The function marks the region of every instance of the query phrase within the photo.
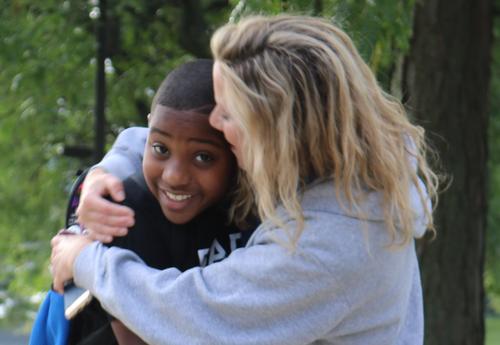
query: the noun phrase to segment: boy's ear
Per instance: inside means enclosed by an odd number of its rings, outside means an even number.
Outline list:
[[[150,112],[147,116],[148,126],[151,118],[151,114]]]

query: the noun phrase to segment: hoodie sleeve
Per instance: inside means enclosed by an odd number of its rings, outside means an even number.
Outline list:
[[[122,131],[117,138],[110,151],[105,156],[102,161],[93,167],[94,168],[98,167],[103,169],[123,180],[137,172],[142,171],[142,160],[149,129],[145,127],[131,127]]]
[[[253,245],[235,251],[226,259],[203,268],[197,267],[182,273],[174,268],[159,271],[148,267],[132,252],[115,248],[106,248],[97,242],[84,249],[75,262],[74,272],[76,284],[88,288],[101,302],[104,308],[120,320],[148,343],[160,344],[304,344],[312,342],[340,321],[348,308],[339,295],[332,274],[312,256],[297,252],[292,253],[281,245],[265,239],[255,240],[255,233]]]

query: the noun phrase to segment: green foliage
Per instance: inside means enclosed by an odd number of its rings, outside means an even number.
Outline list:
[[[70,179],[71,171],[75,171],[78,163],[62,157],[58,153],[63,142],[86,140],[92,133],[84,132],[84,116],[91,101],[90,97],[84,97],[92,91],[92,83],[85,87],[81,80],[89,79],[88,72],[78,68],[78,64],[87,63],[93,42],[92,38],[68,29],[66,21],[79,25],[77,18],[78,8],[73,11],[55,1],[47,1],[37,5],[31,5],[26,1],[15,1],[2,7],[0,26],[1,35],[0,48],[0,143],[0,207],[2,214],[0,218],[0,259],[2,266],[0,273],[0,304],[2,310],[10,311],[9,315],[18,320],[26,318],[21,312],[30,304],[29,297],[39,291],[48,287],[50,281],[46,271],[49,248],[48,240],[55,231],[62,226],[66,185]],[[83,87],[66,88],[62,85],[83,85]],[[73,44],[78,39],[82,45]],[[39,277],[45,277],[42,283]]]
[[[385,88],[389,89],[397,64],[400,59],[409,48],[412,24],[412,12],[414,0],[397,1],[393,0],[335,0],[313,1],[282,1],[249,0],[236,2],[240,5],[233,15],[235,20],[243,15],[251,13],[266,13],[277,14],[283,12],[310,15],[318,15],[329,18],[339,25],[350,34],[359,50]]]
[[[93,147],[93,123],[96,41],[95,35],[96,17],[95,2],[49,0],[41,2],[16,0],[2,3],[0,15],[0,126],[0,206],[1,210],[0,229],[0,326],[13,323],[26,322],[26,310],[34,310],[39,300],[36,296],[50,286],[50,277],[47,270],[50,251],[49,240],[63,224],[68,190],[77,170],[91,164],[90,158],[77,159],[62,155],[63,149],[70,146]],[[190,23],[181,20],[186,2],[160,1],[149,2],[128,0],[113,3],[108,10],[109,57],[106,68],[108,137],[110,143],[120,128],[134,124],[145,124],[153,91],[172,66],[208,51],[208,38],[198,46],[186,44],[186,36],[181,30]],[[199,12],[199,29],[210,35],[208,28],[215,27],[225,20],[230,9],[228,6],[205,12],[199,1],[191,1]]]
[[[498,317],[490,317],[486,319],[486,335],[485,344],[488,345],[495,345],[500,343],[500,318]]]

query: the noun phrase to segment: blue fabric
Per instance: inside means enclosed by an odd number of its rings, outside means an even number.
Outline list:
[[[50,289],[39,310],[35,321],[32,330],[29,343],[31,345],[66,345],[67,343],[69,331],[69,322],[64,315],[64,296]]]

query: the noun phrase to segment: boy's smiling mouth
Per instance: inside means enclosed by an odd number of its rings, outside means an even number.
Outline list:
[[[176,194],[168,191],[164,191],[168,198],[174,201],[183,201],[188,199],[192,197],[192,195],[190,194]]]
[[[193,204],[194,196],[193,194],[179,194],[173,193],[169,191],[160,189],[159,192],[158,199],[162,207],[164,214],[170,219],[173,215],[167,213],[172,212],[176,213],[183,212],[188,212],[188,208],[189,210]]]

